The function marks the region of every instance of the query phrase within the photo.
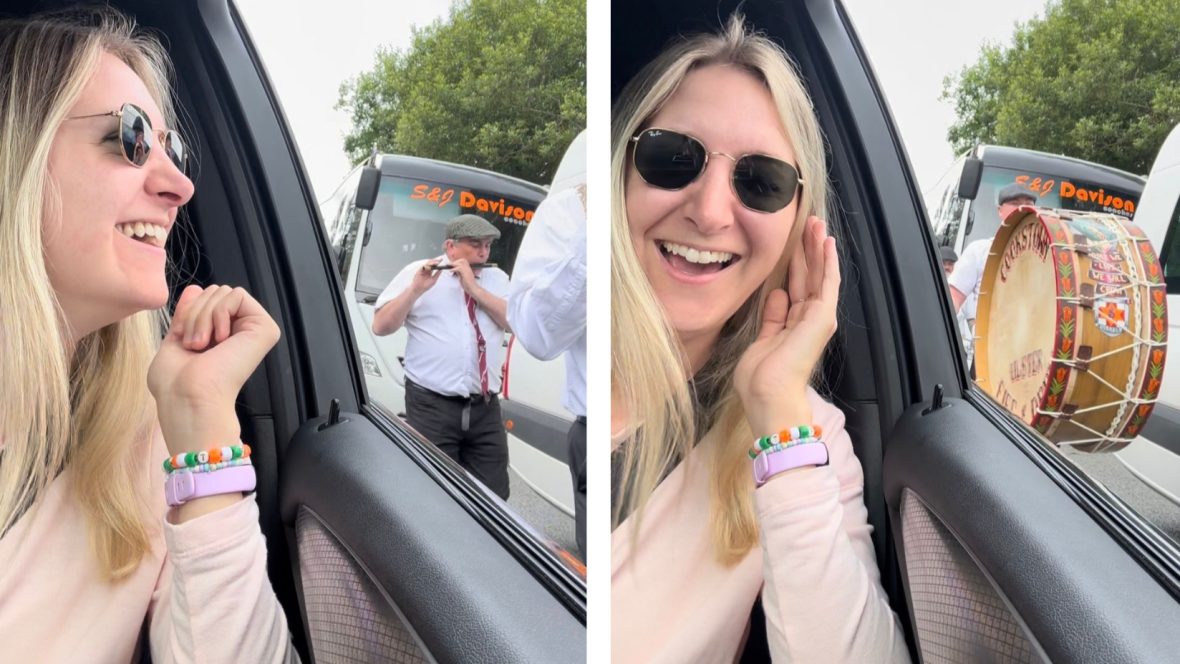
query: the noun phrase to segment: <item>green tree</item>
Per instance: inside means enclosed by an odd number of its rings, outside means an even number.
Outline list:
[[[1043,18],[1035,17],[1017,26],[1010,46],[985,45],[977,61],[944,81],[942,99],[952,101],[958,118],[948,132],[948,139],[957,154],[979,143],[993,143],[1063,154],[1146,174],[1167,134],[1180,119],[1180,5],[1172,0],[1062,0],[1046,5]]]
[[[549,182],[568,144],[586,125],[586,33],[585,0],[456,0],[448,18],[414,30],[412,45],[407,51],[379,50],[373,68],[342,84],[337,107],[351,112],[353,127],[345,139],[345,150],[355,162],[365,158],[376,145],[378,151],[413,155],[471,165],[542,183]]]

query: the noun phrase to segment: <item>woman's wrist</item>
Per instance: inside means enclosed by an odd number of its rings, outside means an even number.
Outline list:
[[[171,523],[178,525],[199,517],[228,507],[242,500],[245,495],[240,492],[207,496],[191,500],[174,508],[170,518]]]
[[[157,408],[162,432],[170,454],[195,452],[214,447],[222,447],[239,444],[242,429],[232,406],[200,408],[169,408],[162,404]]]
[[[755,437],[767,435],[789,427],[812,424],[812,408],[805,389],[793,392],[780,394],[776,398],[760,402],[746,404],[747,420]]]

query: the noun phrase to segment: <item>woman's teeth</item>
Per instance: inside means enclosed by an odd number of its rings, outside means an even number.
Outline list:
[[[700,250],[669,242],[660,242],[661,247],[665,252],[683,257],[686,260],[691,263],[703,264],[720,263],[724,265],[729,263],[733,259],[734,254],[727,252]]]
[[[117,225],[118,230],[128,237],[134,239],[138,240],[157,247],[163,248],[166,242],[168,233],[166,229],[162,226],[148,222],[129,222]]]

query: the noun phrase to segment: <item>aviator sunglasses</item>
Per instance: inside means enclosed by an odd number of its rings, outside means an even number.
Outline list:
[[[660,128],[649,128],[632,138],[634,167],[644,181],[651,186],[668,190],[679,190],[689,185],[703,173],[711,155],[723,156],[735,162],[730,184],[739,201],[747,208],[757,212],[774,213],[789,205],[804,182],[794,166],[782,160],[762,154],[747,154],[737,157],[721,152],[709,152],[700,140],[685,134]]]
[[[134,166],[141,167],[145,164],[151,152],[155,138],[160,137],[166,155],[179,171],[187,175],[188,149],[180,134],[173,130],[154,131],[145,111],[130,103],[124,103],[119,110],[67,118],[71,120],[110,116],[119,118],[119,140],[124,157]]]

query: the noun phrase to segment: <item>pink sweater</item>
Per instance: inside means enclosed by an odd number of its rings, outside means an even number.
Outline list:
[[[258,508],[252,495],[233,505],[177,526],[166,521],[162,467],[152,481],[160,525],[152,534],[152,549],[132,574],[114,585],[104,581],[90,548],[84,515],[70,495],[72,472],[68,469],[54,480],[38,506],[20,519],[0,541],[0,660],[7,662],[132,662],[145,617],[150,621],[150,646],[153,662],[283,662],[293,655],[284,614],[276,599],[266,573],[266,547],[258,523]],[[158,430],[153,441],[152,458],[164,459],[168,454]]]
[[[751,608],[761,591],[770,651],[774,662],[909,662],[909,655],[900,629],[881,586],[863,499],[863,474],[845,430],[843,412],[811,392],[814,420],[823,428],[831,459],[830,466],[787,471],[754,492],[762,542],[733,567],[723,567],[714,557],[709,520],[709,461],[718,436],[712,431],[655,490],[646,509],[638,542],[630,519],[621,524],[612,536],[612,661],[653,663],[734,662],[744,645]]]

